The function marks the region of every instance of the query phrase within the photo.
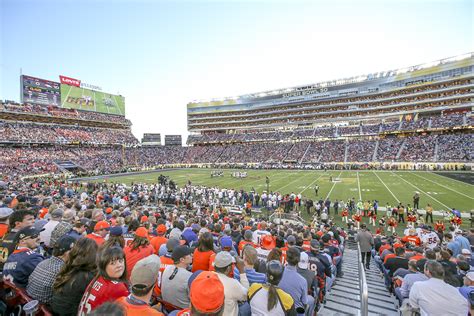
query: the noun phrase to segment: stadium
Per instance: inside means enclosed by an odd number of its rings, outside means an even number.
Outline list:
[[[55,18],[47,18],[48,1],[44,2],[42,27],[75,40],[62,47],[51,46],[32,66],[26,55],[17,54],[28,72],[12,75],[9,66],[1,64],[8,86],[20,91],[18,102],[1,96],[0,117],[0,315],[214,316],[467,315],[474,314],[474,52],[392,69],[395,43],[382,54],[386,67],[353,76],[357,59],[347,51],[342,55],[321,37],[308,36],[304,43],[315,40],[318,45],[314,62],[324,74],[346,72],[338,79],[314,73],[314,83],[263,88],[278,82],[303,82],[276,51],[286,51],[279,41],[291,48],[295,69],[302,50],[283,29],[259,30],[269,38],[278,33],[278,45],[263,49],[272,69],[263,67],[261,59],[247,69],[246,48],[256,46],[249,56],[259,50],[241,21],[263,20],[263,16],[241,15],[237,31],[225,27],[236,22],[224,14],[212,17],[224,33],[199,37],[207,17],[203,6],[189,11],[200,19],[197,23],[189,16],[169,13],[165,10],[144,12],[141,5],[126,7],[126,15],[115,7],[104,13],[93,4],[76,6],[83,25],[76,35],[59,29]],[[329,33],[355,52],[362,46],[352,45],[351,31]],[[219,98],[226,85],[239,83],[248,91]],[[233,38],[233,32],[247,34],[237,46],[221,44],[217,37]],[[178,47],[164,42],[161,32],[184,40]],[[332,51],[326,73],[317,51]],[[75,71],[80,78],[107,85],[106,89],[62,74]],[[188,38],[180,24],[168,27],[169,17],[194,30]],[[103,33],[103,26],[88,15],[107,22],[114,33]],[[181,121],[187,126],[184,134],[168,127]],[[263,71],[270,83],[256,84],[253,80]],[[74,14],[55,7],[69,23]],[[245,76],[228,82],[240,66]],[[170,62],[157,52],[172,50]],[[135,9],[143,15],[137,23],[131,13]],[[295,22],[285,10],[286,27]],[[172,84],[179,87],[172,91],[157,87]],[[219,74],[212,72],[211,63],[223,68]],[[76,42],[84,46],[84,51],[71,50]],[[210,91],[216,98],[196,99]],[[20,35],[31,33],[14,23]],[[357,40],[374,35],[367,29]],[[2,7],[14,15],[11,2]],[[275,72],[284,79],[270,81]],[[164,22],[148,27],[149,20]],[[210,46],[209,57],[201,50]],[[361,48],[373,58],[369,47]],[[67,59],[57,59],[59,50]],[[136,136],[144,129],[143,139]]]
[[[175,188],[168,196],[150,190],[146,198],[177,206],[208,205],[212,207],[230,205],[229,210],[241,214],[246,211],[263,219],[277,218],[278,210],[289,219],[306,225],[322,218],[317,203],[327,208],[327,213],[333,222],[350,228],[364,223],[380,230],[394,231],[403,236],[405,228],[429,221],[425,205],[431,204],[435,223],[448,226],[452,223],[464,228],[471,227],[474,143],[472,109],[474,70],[474,53],[422,65],[304,86],[281,89],[216,100],[190,102],[187,107],[189,137],[186,145],[145,146],[147,139],[140,143],[131,132],[131,122],[122,115],[65,106],[71,96],[69,89],[62,106],[43,105],[39,102],[18,104],[3,101],[0,113],[2,142],[1,169],[5,188],[21,179],[25,184],[37,185],[46,181],[62,182],[65,187],[77,188],[79,184],[104,189],[103,185],[123,185],[133,189],[138,182],[145,186],[152,185],[161,177],[168,188],[171,183],[179,188],[214,188],[220,192],[240,192],[232,198],[217,197],[216,205],[213,200],[192,201]],[[374,285],[374,291],[383,297],[382,304],[373,304],[368,308],[373,312],[396,313],[389,296]],[[337,295],[320,298],[319,305],[328,313],[339,311],[351,312],[348,305],[337,306]],[[393,208],[406,208],[408,226],[403,222],[392,226]],[[369,216],[358,219],[359,212],[374,214]],[[346,209],[350,210],[349,219],[342,217]],[[374,277],[375,272],[367,271],[367,278]]]

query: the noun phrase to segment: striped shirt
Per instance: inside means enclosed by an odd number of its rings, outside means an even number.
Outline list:
[[[266,275],[262,273],[256,272],[255,269],[251,268],[244,268],[245,272],[250,285],[254,283],[258,283],[265,284],[266,282]],[[240,274],[237,268],[234,268],[234,278],[240,281]]]

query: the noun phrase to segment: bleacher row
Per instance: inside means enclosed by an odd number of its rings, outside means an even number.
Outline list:
[[[189,135],[187,143],[191,145],[196,144],[255,141],[270,141],[293,140],[343,137],[362,136],[367,136],[424,129],[429,130],[467,126],[473,126],[472,117],[465,114],[442,115],[421,117],[417,119],[405,120],[392,119],[381,122],[373,121],[368,123],[345,126],[323,126],[315,128],[296,129],[291,131],[276,131],[272,130],[259,132],[244,132],[231,134],[221,133],[212,133],[197,135]]]
[[[203,132],[211,132],[219,130],[254,128],[270,128],[278,126],[314,124],[312,123],[325,124],[329,121],[338,122],[342,118],[354,121],[359,120],[365,120],[369,117],[375,118],[379,116],[429,111],[441,111],[448,108],[470,108],[472,104],[472,91],[473,85],[470,78],[457,79],[451,78],[450,80],[420,87],[421,91],[417,91],[417,88],[409,88],[383,93],[378,92],[364,96],[332,98],[328,100],[314,101],[305,101],[269,106],[261,106],[247,110],[235,110],[203,111],[204,113],[188,113],[188,127],[190,131]]]
[[[445,162],[470,162],[474,157],[474,134],[449,134],[445,135],[411,136],[404,138],[395,137],[366,140],[307,141],[295,143],[253,143],[187,147],[171,146],[124,148],[120,146],[112,147],[69,146],[15,147],[0,147],[0,173],[11,176],[20,175],[30,175],[60,172],[53,162],[58,160],[71,161],[89,172],[102,173],[112,173],[124,171],[129,167],[143,168],[169,164],[222,163],[230,164],[241,163],[258,163],[265,167],[273,167],[284,164],[300,167],[306,164],[318,164],[338,162],[355,163],[402,161]]]

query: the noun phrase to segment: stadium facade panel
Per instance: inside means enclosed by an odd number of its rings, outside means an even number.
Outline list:
[[[264,129],[289,128],[299,128],[305,126],[316,126],[330,124],[346,124],[364,120],[380,120],[421,113],[441,113],[447,110],[460,110],[472,107],[474,84],[474,53],[442,60],[426,64],[402,69],[302,86],[262,92],[230,98],[190,102],[187,106],[188,130],[192,133],[228,132]]]

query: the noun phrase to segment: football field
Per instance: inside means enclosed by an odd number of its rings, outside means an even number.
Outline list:
[[[63,84],[61,87],[61,107],[100,112],[121,115],[125,115],[125,105],[124,98],[120,96],[93,90],[86,89]]]
[[[247,178],[239,179],[230,177],[233,170],[224,170],[224,176],[211,178],[211,169],[175,169],[142,174],[132,174],[108,177],[108,182],[117,182],[129,184],[133,182],[156,182],[160,174],[168,176],[180,186],[185,185],[189,180],[194,185],[217,186],[217,187],[250,190],[254,189],[261,194],[267,188],[266,177],[270,179],[269,189],[274,192],[302,194],[303,197],[314,199],[347,200],[354,197],[356,201],[379,200],[379,207],[383,207],[388,203],[393,206],[401,202],[406,206],[409,202],[412,205],[414,192],[419,191],[420,199],[420,208],[424,208],[429,202],[436,211],[447,211],[454,207],[464,213],[468,213],[474,209],[474,185],[448,176],[453,176],[449,172],[438,173],[419,171],[345,171],[331,170],[326,171],[304,170],[246,170],[248,174]],[[473,173],[464,173],[465,178],[474,177]],[[320,188],[317,197],[314,188],[317,184]]]

